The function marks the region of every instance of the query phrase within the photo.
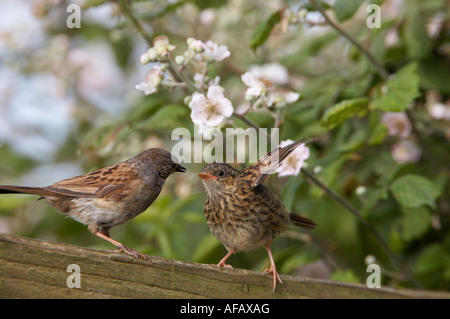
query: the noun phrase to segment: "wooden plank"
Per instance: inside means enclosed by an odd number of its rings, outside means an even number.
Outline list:
[[[259,272],[241,269],[227,270],[220,270],[216,266],[172,260],[152,256],[148,261],[136,260],[126,255],[112,252],[89,249],[70,245],[20,237],[8,234],[0,234],[0,298],[230,298],[352,298],[450,298],[450,293],[386,288],[370,289],[363,285],[351,284],[294,276],[282,275],[283,285],[278,285],[275,293],[272,292],[272,277]],[[67,266],[76,263],[80,268],[80,288],[67,288],[67,278],[73,273],[67,272]]]

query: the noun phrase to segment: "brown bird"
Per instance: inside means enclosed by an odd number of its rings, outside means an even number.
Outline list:
[[[305,141],[301,140],[282,148],[270,152],[256,163],[238,171],[226,163],[213,163],[206,165],[198,176],[202,178],[207,194],[204,212],[207,224],[212,232],[227,249],[229,253],[218,263],[218,267],[233,268],[225,263],[228,258],[237,251],[249,251],[264,246],[268,253],[271,265],[265,272],[273,274],[273,291],[275,291],[277,280],[282,283],[281,279],[277,272],[271,250],[271,243],[276,236],[287,228],[289,223],[306,228],[313,228],[317,226],[315,222],[307,218],[290,213],[283,205],[277,196],[270,192],[265,186],[261,184],[268,175],[281,165],[291,152]]]
[[[14,193],[39,195],[60,212],[71,217],[79,222],[87,225],[90,232],[118,247],[118,250],[138,258],[148,259],[147,257],[115,240],[110,238],[109,231],[112,227],[121,224],[145,211],[158,196],[167,177],[175,172],[186,172],[185,168],[173,161],[170,153],[162,149],[151,148],[132,158],[117,164],[98,169],[87,174],[63,180],[46,187],[6,186],[0,186],[0,194]]]

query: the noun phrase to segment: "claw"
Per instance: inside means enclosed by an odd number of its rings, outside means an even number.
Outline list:
[[[275,292],[277,280],[282,284],[284,284],[283,283],[276,269],[276,268],[271,251],[270,245],[265,246],[265,247],[268,253],[271,264],[270,268],[265,270],[265,272],[269,274],[272,273],[273,275],[273,292]]]
[[[228,258],[233,254],[235,253],[235,250],[231,249],[230,249],[226,255],[227,256],[223,257],[217,265],[218,267],[232,270],[234,268],[230,265],[225,263]]]
[[[147,260],[149,259],[148,255],[146,255],[142,254],[135,250],[130,248],[123,245],[121,246],[123,247],[118,247],[120,248],[115,251],[123,252],[134,257],[136,259],[143,258],[141,259]]]

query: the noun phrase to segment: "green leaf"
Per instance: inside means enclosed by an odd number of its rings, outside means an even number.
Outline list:
[[[362,113],[366,111],[368,103],[368,99],[364,97],[360,98],[357,98],[345,100],[338,103],[333,106],[326,111],[323,115],[320,121],[321,124],[329,129],[335,128],[343,123],[348,119],[354,116]]]
[[[268,38],[271,31],[274,27],[275,25],[281,21],[281,10],[278,10],[274,12],[268,18],[260,23],[253,34],[250,41],[250,47],[254,50],[260,46],[265,43],[265,42]]]
[[[360,283],[360,281],[356,275],[354,274],[352,270],[337,270],[331,274],[330,279],[335,281],[353,283]]]
[[[193,0],[193,2],[200,10],[204,10],[210,8],[218,8],[227,5],[227,1],[225,0],[210,0],[206,1],[202,0]]]
[[[372,130],[370,134],[368,143],[371,145],[377,145],[381,144],[384,140],[388,133],[387,127],[386,127],[384,123],[378,123]]]
[[[372,214],[371,213],[372,210],[379,201],[387,198],[388,197],[388,193],[386,188],[375,188],[377,189],[369,188],[371,189],[367,189],[366,193],[367,193],[364,204],[362,208],[363,217],[367,217]]]
[[[448,253],[442,243],[432,243],[423,250],[419,257],[415,266],[415,270],[416,274],[428,274],[434,271],[440,271],[444,268],[445,264],[445,260],[443,257],[447,255],[448,257]]]
[[[425,207],[420,207],[418,208],[412,208],[404,209],[404,216],[401,218],[399,226],[400,228],[400,235],[402,239],[406,241],[410,241],[420,237],[428,230],[431,224],[431,214],[429,210]]]
[[[443,94],[450,95],[450,85],[447,84],[450,83],[450,72],[442,72],[442,70],[450,70],[450,60],[444,56],[437,56],[430,59],[421,61],[418,68],[418,73],[420,80],[421,88],[428,90],[435,90],[439,91]]]
[[[189,112],[188,108],[181,105],[173,104],[168,105],[164,106],[157,111],[150,119],[146,124],[154,129],[170,128],[172,127],[179,126],[182,124],[182,120],[187,117]]]
[[[195,262],[204,262],[208,255],[210,255],[217,247],[221,246],[220,242],[216,239],[212,233],[208,233],[196,244],[196,248],[193,254],[192,260]]]
[[[372,109],[376,109],[393,112],[400,112],[405,110],[419,94],[419,78],[417,74],[417,63],[414,62],[400,69],[393,77],[388,80],[382,90],[382,95],[374,99],[369,107]]]
[[[408,56],[412,59],[424,59],[428,57],[431,51],[431,42],[427,32],[426,26],[426,22],[424,18],[420,12],[418,6],[415,6],[412,13],[409,14],[404,26],[403,31],[407,53]]]
[[[292,210],[293,205],[295,201],[296,195],[296,193],[299,188],[303,183],[303,180],[301,180],[297,178],[290,178],[284,187],[281,195],[284,206],[289,210]]]
[[[83,10],[87,9],[91,7],[94,7],[102,5],[107,0],[85,0],[81,6],[82,11]]]
[[[395,199],[405,208],[416,208],[426,204],[430,205],[433,208],[435,208],[435,200],[440,196],[440,190],[435,184],[426,178],[418,175],[409,174],[396,179],[391,186],[390,189]]]
[[[334,4],[333,8],[335,12],[338,22],[342,22],[347,20],[351,18],[356,12],[361,5],[366,1],[364,0],[336,0],[335,4]]]

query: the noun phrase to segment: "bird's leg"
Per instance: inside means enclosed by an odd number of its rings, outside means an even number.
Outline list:
[[[99,228],[96,224],[92,224],[88,226],[88,230],[93,234],[105,240],[118,247],[119,249],[114,251],[124,252],[136,258],[137,259],[141,258],[147,261],[148,257],[148,256],[140,253],[135,250],[128,247],[127,247],[121,243],[109,237],[109,227],[103,227]]]
[[[270,268],[264,271],[270,274],[271,272],[273,275],[273,292],[275,292],[277,278],[282,285],[283,283],[276,269],[275,263],[271,252],[271,248],[270,245],[265,246],[265,247],[268,253],[271,265]]]
[[[226,261],[230,256],[236,252],[234,249],[229,249],[227,254],[223,257],[217,265],[218,266],[221,268],[233,269],[234,268],[230,265],[229,264],[225,264]]]

